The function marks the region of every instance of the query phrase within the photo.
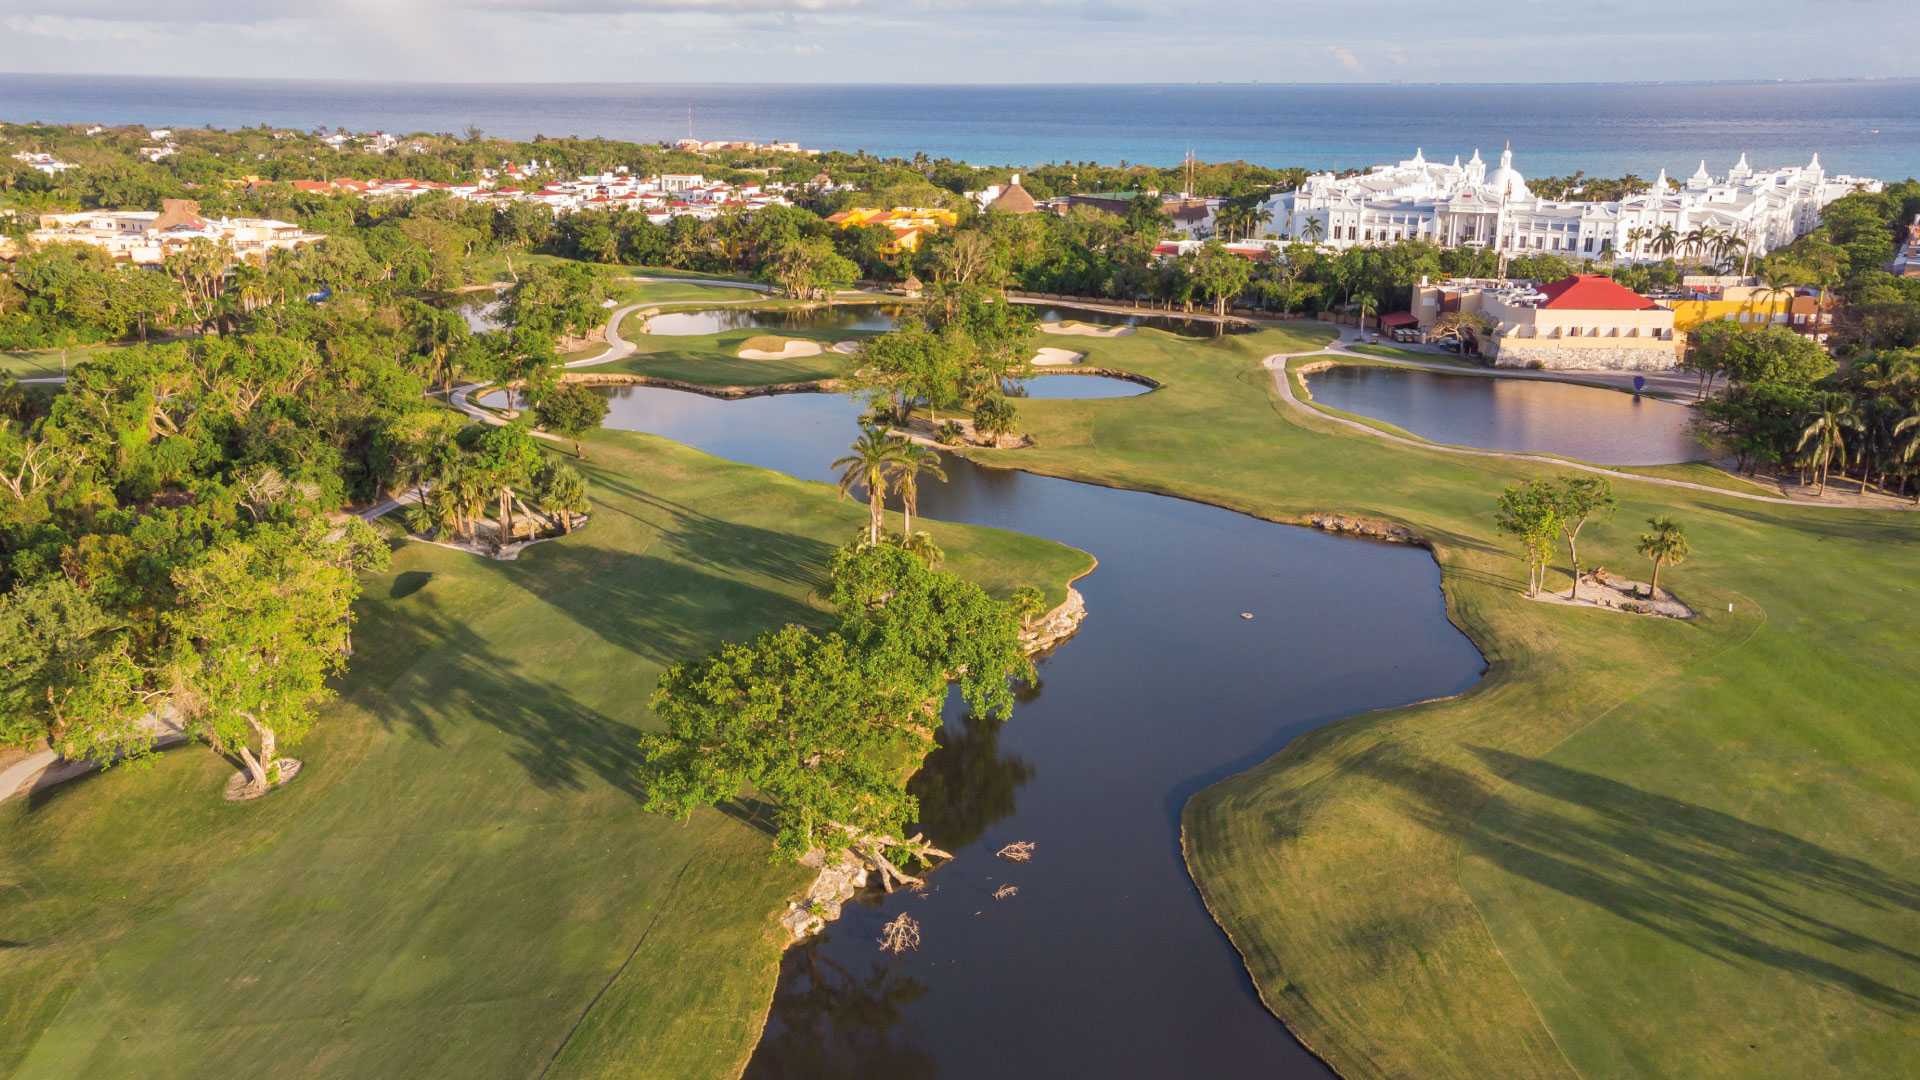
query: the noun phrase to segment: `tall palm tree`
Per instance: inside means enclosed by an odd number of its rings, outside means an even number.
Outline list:
[[[1370,317],[1376,316],[1378,312],[1378,301],[1374,294],[1370,292],[1359,294],[1357,301],[1357,312],[1360,333],[1364,336],[1366,329],[1366,320]]]
[[[1671,223],[1663,223],[1653,232],[1650,245],[1654,254],[1670,258],[1681,246],[1681,236]]]
[[[840,471],[839,488],[842,494],[850,498],[855,487],[865,487],[869,511],[869,544],[879,543],[888,482],[898,461],[903,441],[888,434],[877,427],[866,427],[850,447],[851,453],[834,461],[830,467]]]
[[[1856,425],[1852,400],[1847,394],[1831,392],[1821,395],[1818,413],[1803,431],[1795,449],[1804,452],[1803,464],[1812,469],[1816,479],[1816,495],[1823,494],[1831,466],[1837,460],[1844,468],[1847,458],[1846,432]]]
[[[1325,237],[1326,227],[1318,217],[1308,217],[1302,225],[1301,234],[1309,244],[1317,244]]]
[[[1641,535],[1637,551],[1653,561],[1649,598],[1658,598],[1658,579],[1663,565],[1678,565],[1691,553],[1689,543],[1681,526],[1669,516],[1658,516],[1647,520],[1652,531]]]
[[[1642,226],[1635,226],[1626,230],[1625,237],[1628,252],[1636,255],[1645,253],[1641,245],[1651,234],[1650,230]]]
[[[907,442],[899,448],[891,469],[891,479],[900,496],[903,516],[903,536],[912,538],[911,517],[917,510],[919,477],[924,473],[945,483],[947,476],[942,468],[940,453],[915,443]]]
[[[1903,465],[1903,483],[1912,481],[1912,465],[1920,456],[1920,410],[1901,420],[1895,425],[1893,432],[1896,438],[1903,436],[1902,444],[1898,452],[1898,459]],[[1915,502],[1920,504],[1920,487],[1914,487],[1913,494]]]

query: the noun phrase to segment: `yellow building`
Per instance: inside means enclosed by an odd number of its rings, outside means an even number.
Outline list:
[[[1697,299],[1679,299],[1666,302],[1674,313],[1675,329],[1684,333],[1708,322],[1725,320],[1754,325],[1766,324],[1787,325],[1794,294],[1790,292],[1776,293],[1763,286],[1728,286],[1716,297],[1703,295]]]
[[[829,216],[826,220],[842,229],[871,226],[885,227],[894,237],[885,249],[890,253],[916,250],[924,236],[958,224],[958,215],[953,211],[939,208],[899,207],[888,209],[856,207]]]

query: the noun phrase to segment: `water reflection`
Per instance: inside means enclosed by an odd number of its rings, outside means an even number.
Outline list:
[[[893,329],[900,308],[890,305],[859,304],[785,309],[723,308],[665,313],[647,319],[647,333],[663,336],[684,336],[707,335],[746,328],[829,330],[847,332],[881,332]]]
[[[900,1038],[904,1010],[927,995],[925,983],[875,960],[864,976],[858,976],[827,952],[825,937],[789,951],[783,959],[782,973],[773,1008],[780,1023],[768,1025],[754,1057],[753,1075],[776,1080],[860,1076],[930,1078],[938,1073],[934,1056]]]
[[[1226,334],[1247,332],[1255,328],[1249,324],[1220,322],[1208,319],[1190,318],[1171,313],[1127,313],[1065,306],[1029,305],[1038,321],[1044,323],[1077,322],[1102,326],[1123,326],[1152,328],[1188,337],[1212,338]]]
[[[1050,375],[1038,375],[1008,386],[1009,396],[1056,400],[1075,399],[1082,400],[1132,397],[1149,392],[1150,387],[1134,381],[1106,376],[1054,374]]]
[[[1602,465],[1653,465],[1708,459],[1711,453],[1691,433],[1689,407],[1612,390],[1543,380],[1444,374],[1393,368],[1340,365],[1307,377],[1313,399],[1332,408],[1383,420],[1436,442],[1492,449],[1554,453]]]

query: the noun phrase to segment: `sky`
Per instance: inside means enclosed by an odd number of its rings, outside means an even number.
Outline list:
[[[1002,83],[1063,82],[1517,82],[1910,77],[1920,37],[1920,1],[1892,0],[1505,0],[1462,3],[1440,0],[1221,0],[1194,6],[1134,0],[12,0],[0,0],[0,70],[15,72],[474,82]]]

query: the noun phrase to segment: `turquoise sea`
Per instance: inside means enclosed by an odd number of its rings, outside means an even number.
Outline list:
[[[1318,168],[1358,167],[1408,157],[1419,146],[1432,158],[1495,152],[1509,139],[1525,174],[1691,172],[1702,157],[1719,173],[1744,151],[1756,167],[1804,162],[1817,150],[1830,171],[1899,178],[1920,174],[1920,81],[1499,85],[1059,85],[995,86],[555,84],[405,84],[0,74],[0,119],[229,127],[255,125],[456,132],[472,125],[502,136],[589,135],[648,141],[684,138],[690,129],[705,139],[794,140],[808,147],[907,156],[917,151],[986,165],[1074,161],[1176,163],[1190,149],[1203,159]]]

